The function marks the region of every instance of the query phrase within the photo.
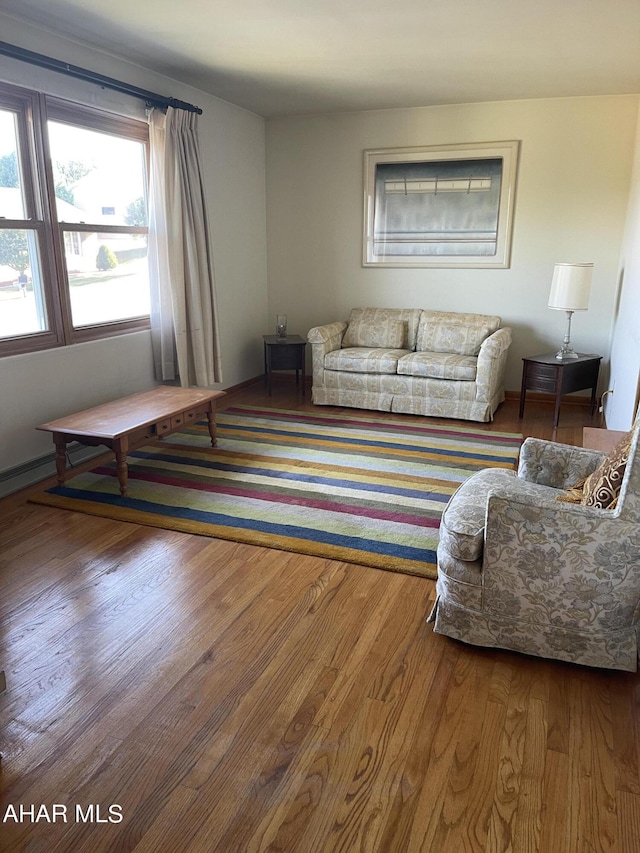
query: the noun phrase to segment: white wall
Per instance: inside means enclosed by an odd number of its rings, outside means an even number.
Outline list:
[[[287,313],[290,331],[304,334],[314,325],[347,318],[351,306],[423,307],[499,314],[514,333],[506,382],[508,390],[520,389],[521,357],[554,350],[562,341],[567,316],[546,306],[555,261],[595,262],[590,311],[574,315],[572,341],[577,350],[605,355],[602,383],[607,383],[610,336],[636,129],[638,96],[621,96],[487,103],[268,120],[267,125],[267,189],[269,314]],[[521,139],[511,269],[501,270],[374,269],[362,267],[363,149],[471,142]]]
[[[638,404],[638,395],[640,391],[640,123],[639,119],[628,215],[619,276],[620,287],[615,306],[615,321],[612,338],[611,361],[611,374],[609,386],[614,392],[605,398],[605,414],[607,426],[611,429],[628,430],[632,425]]]
[[[0,30],[4,41],[78,65],[155,92],[200,105],[199,132],[208,205],[221,338],[223,381],[219,387],[228,387],[262,373],[262,338],[267,322],[266,233],[264,121],[261,117],[183,84],[16,21],[0,13]],[[50,435],[35,432],[34,426],[63,414],[154,386],[149,333],[138,333],[102,341],[0,359],[0,474],[53,450]],[[0,80],[102,106],[124,114],[144,116],[144,105],[140,101],[0,56]]]

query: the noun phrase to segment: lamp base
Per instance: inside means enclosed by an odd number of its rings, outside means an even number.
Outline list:
[[[575,351],[571,345],[570,339],[571,329],[572,310],[566,310],[567,318],[567,327],[566,332],[562,346],[556,354],[556,360],[571,359],[576,359],[580,356]]]
[[[556,360],[575,359],[579,358],[579,355],[571,346],[567,347],[563,346],[556,354]]]

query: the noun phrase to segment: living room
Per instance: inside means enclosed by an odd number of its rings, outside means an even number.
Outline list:
[[[640,343],[636,318],[640,315],[640,134],[638,90],[601,92],[595,83],[588,94],[503,99],[490,96],[478,103],[452,103],[266,116],[171,77],[20,18],[18,9],[0,13],[3,41],[197,104],[203,109],[199,125],[220,321],[223,380],[217,387],[228,390],[255,381],[263,371],[262,335],[273,332],[276,313],[287,313],[289,331],[305,336],[313,326],[345,319],[354,306],[416,307],[498,314],[513,331],[505,384],[512,407],[501,428],[519,430],[512,408],[521,384],[522,358],[557,347],[564,333],[565,313],[547,308],[554,264],[569,260],[595,264],[589,308],[573,317],[572,340],[577,350],[603,355],[599,394],[608,390],[601,424],[616,430],[629,430],[637,403]],[[520,140],[510,266],[504,269],[373,269],[362,266],[364,149]],[[540,696],[535,696],[536,667],[480,651],[476,670],[463,656],[449,658],[428,676],[449,693],[439,713],[457,719],[459,699],[470,696],[450,686],[462,684],[486,704],[484,677],[491,678],[489,707],[516,767],[526,766],[532,756],[519,752],[523,742],[507,723],[536,725],[554,690],[576,714],[580,701],[594,710],[585,725],[596,727],[600,709],[615,740],[614,758],[601,785],[591,790],[579,765],[570,763],[564,736],[590,743],[594,765],[602,732],[574,730],[556,702],[557,718],[545,720],[553,758],[545,768],[545,807],[566,784],[580,788],[567,816],[556,818],[578,848],[584,813],[617,799],[616,850],[631,849],[638,813],[640,724],[625,703],[637,685],[632,679],[605,682],[614,699],[599,702],[597,691],[604,678],[558,667],[570,687],[553,678],[553,663],[545,666]],[[34,430],[37,424],[154,386],[150,334],[139,332],[129,335],[0,359],[1,426],[4,438],[0,452],[1,496],[51,475],[55,470],[50,437]],[[344,568],[300,563],[297,556],[220,544],[219,551],[177,538],[123,530],[88,521],[63,521],[62,551],[74,540],[100,561],[91,539],[110,541],[125,561],[127,551],[141,555],[134,575],[142,577],[146,558],[159,570],[161,552],[198,575],[198,561],[212,560],[226,572],[259,562],[264,578],[274,583],[278,573],[303,567],[288,592],[304,596],[307,583],[340,587]],[[0,56],[1,80],[143,118],[143,103]],[[414,619],[426,614],[433,586],[423,593],[418,579],[379,581],[358,568],[338,596],[372,596],[371,611],[358,610],[365,632],[368,618],[381,625],[388,616],[382,584],[389,582],[392,600],[409,608]],[[88,727],[76,729],[82,755],[75,782],[72,756],[55,772],[50,762],[49,796],[63,796],[87,783],[100,759],[86,746],[96,733]],[[439,829],[427,832],[434,850],[462,849],[456,814],[456,774],[451,775],[447,789],[430,791],[440,798]],[[365,830],[349,848],[346,836],[323,834],[318,823],[317,836],[303,834],[280,849],[329,849],[421,850],[419,841],[367,848]],[[256,591],[235,576],[240,600],[260,601],[254,618],[268,620],[270,602],[284,619],[286,589]],[[566,405],[559,439],[579,444],[582,424],[594,424],[580,405]],[[100,747],[111,756],[127,713],[143,714],[122,686],[123,712],[109,719],[109,735]],[[465,776],[465,749],[479,733],[461,725],[440,748],[460,755],[459,777]],[[50,509],[27,548],[46,566],[46,540],[58,516]],[[195,778],[179,790],[165,820],[178,813],[207,776],[205,754]],[[118,780],[133,769],[117,751],[101,796],[119,796]],[[364,730],[384,731],[381,691],[358,719]],[[251,399],[265,405],[298,407],[298,399],[285,384],[268,401],[261,390]],[[521,430],[530,433],[545,429],[549,411],[543,404]],[[46,743],[44,762],[58,749],[40,718],[33,729]],[[37,736],[27,733],[28,705],[23,701],[20,732],[12,731],[12,742]],[[493,815],[512,815],[506,784]],[[163,665],[148,647],[139,653],[140,667]],[[158,824],[144,849],[164,850]],[[241,712],[219,734],[231,743]],[[21,543],[12,539],[6,561],[21,555]],[[255,641],[240,658],[247,667],[257,652]],[[533,690],[529,718],[522,711],[523,695]],[[422,635],[408,655],[411,662],[427,641]],[[428,716],[417,700],[414,708],[428,729]],[[509,849],[490,842],[469,849]],[[393,677],[387,669],[382,679],[393,692]],[[82,842],[97,850],[95,836],[87,835]],[[521,798],[532,777],[523,772]],[[229,792],[225,808],[239,807]],[[390,622],[383,635],[389,640],[395,629]],[[356,637],[358,626],[351,623],[348,636]],[[325,848],[308,842],[324,837]],[[120,849],[135,849],[132,837]],[[28,786],[21,801],[31,803]],[[339,808],[330,817],[340,825]],[[250,636],[253,621],[242,624]],[[294,695],[279,700],[296,704]],[[185,630],[177,620],[171,630]]]

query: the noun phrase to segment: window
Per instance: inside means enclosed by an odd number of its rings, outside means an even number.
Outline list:
[[[148,129],[145,123],[108,114],[24,90],[0,85],[0,355],[14,354],[115,335],[149,326],[149,289],[147,267],[147,185]]]

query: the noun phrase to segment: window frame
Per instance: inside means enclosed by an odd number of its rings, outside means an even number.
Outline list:
[[[0,229],[34,230],[38,236],[41,281],[49,328],[41,331],[0,339],[0,357],[38,351],[150,329],[150,315],[81,326],[73,326],[69,283],[65,259],[64,234],[68,232],[148,234],[148,226],[117,226],[98,223],[71,223],[57,220],[54,179],[46,122],[53,121],[138,141],[144,144],[147,185],[149,172],[149,140],[148,125],[144,122],[9,84],[0,83],[0,108],[16,112],[19,130],[17,143],[20,174],[27,219],[21,220],[0,219]]]
[[[43,120],[44,98],[39,93],[6,84],[0,84],[0,101],[2,108],[15,112],[18,129],[17,146],[18,165],[26,210],[26,219],[1,219],[0,226],[3,230],[34,230],[38,236],[39,260],[43,295],[48,321],[48,329],[9,338],[0,339],[0,356],[18,354],[57,347],[64,344],[63,326],[58,294],[58,284],[53,272],[53,235],[45,190],[46,182],[44,170],[44,140],[41,132]]]

